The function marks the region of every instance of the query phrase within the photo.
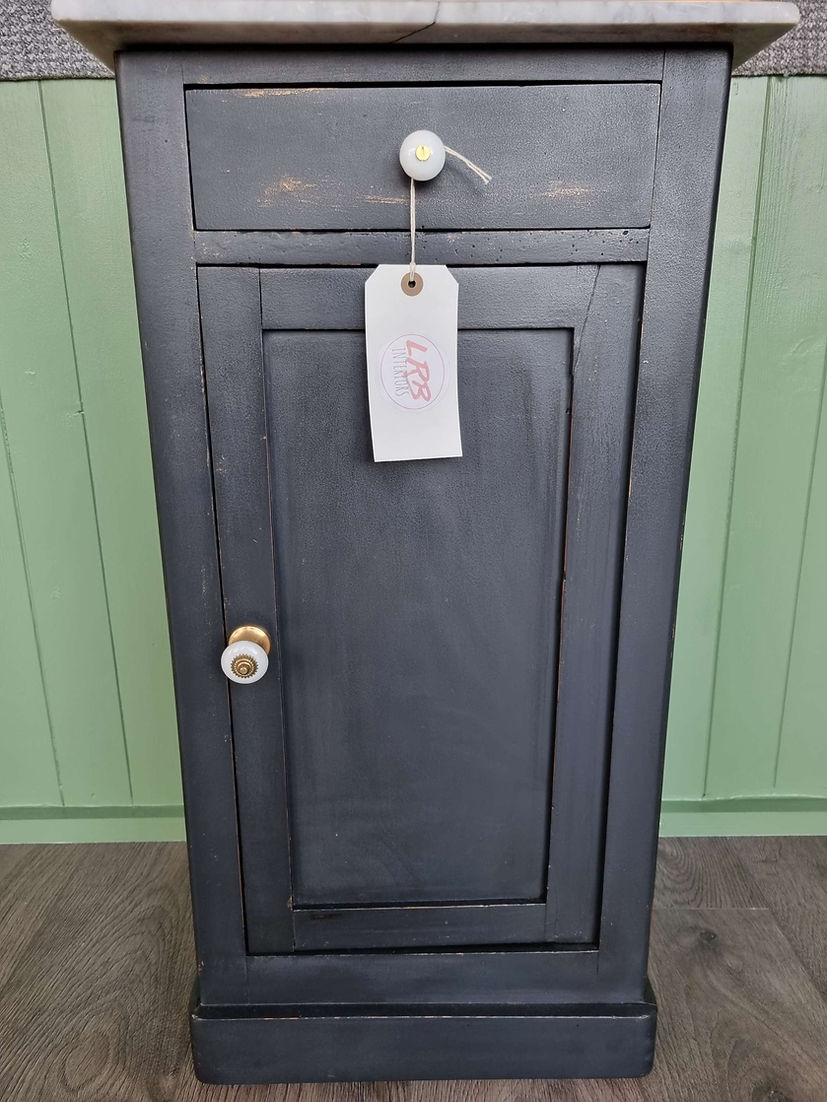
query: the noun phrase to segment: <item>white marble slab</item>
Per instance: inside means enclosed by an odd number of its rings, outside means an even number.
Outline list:
[[[794,4],[775,0],[52,0],[52,16],[110,67],[116,50],[139,46],[313,44],[384,44],[428,45],[469,43],[616,44],[643,44],[728,42],[733,45],[735,65],[741,63],[797,24],[799,14]]]

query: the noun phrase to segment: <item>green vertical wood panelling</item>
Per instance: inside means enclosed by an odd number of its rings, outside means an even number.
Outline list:
[[[786,80],[771,78],[760,205],[749,314],[746,362],[743,384],[722,610],[706,793],[712,796],[763,794],[773,792],[795,615],[802,544],[805,531],[824,371],[827,288],[827,259],[825,189],[827,82],[821,79]]]
[[[827,795],[827,614],[827,395],[822,395],[822,405],[801,569],[793,642],[791,650],[775,788],[779,792],[793,794]],[[823,218],[827,224],[827,209]]]
[[[28,585],[16,517],[12,478],[3,429],[2,396],[0,392],[0,566],[0,806],[17,805],[60,804],[61,798],[51,741],[51,735],[36,638],[31,617]]]
[[[172,810],[180,796],[164,610],[127,237],[113,84],[105,81],[0,84],[0,398],[5,419],[0,480],[0,839],[172,836],[181,830]],[[827,796],[827,415],[822,413],[827,317],[827,121],[827,78],[737,79],[731,100],[684,548],[666,768],[667,822],[691,832],[754,830],[824,829],[824,803],[782,798]],[[47,806],[29,819],[26,807]]]
[[[746,332],[746,324],[759,186],[768,82],[766,78],[734,81],[730,98],[716,231],[685,530],[676,632],[664,782],[664,798],[697,799],[704,791],[722,586]]]
[[[64,81],[43,83],[42,93],[75,352],[93,477],[101,551],[105,574],[134,801],[137,805],[175,804],[181,796],[168,640],[141,366],[114,83],[106,81]]]
[[[32,607],[64,797],[67,803],[116,805],[131,802],[114,665],[82,411],[78,391],[39,88],[35,82],[0,84],[0,331],[2,335],[0,385],[24,551],[30,584]],[[15,629],[8,624],[1,625],[4,633]]]

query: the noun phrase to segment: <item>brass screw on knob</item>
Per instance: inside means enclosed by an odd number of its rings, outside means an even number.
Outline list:
[[[231,666],[232,671],[239,677],[244,678],[248,678],[254,675],[258,669],[258,665],[252,657],[247,655],[241,655],[234,659]]]

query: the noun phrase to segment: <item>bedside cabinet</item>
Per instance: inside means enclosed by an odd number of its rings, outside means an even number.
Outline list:
[[[497,43],[124,49],[117,68],[143,349],[175,668],[198,964],[190,1021],[197,1074],[211,1082],[644,1075],[653,1061],[656,1007],[645,973],[676,593],[714,211],[733,37],[693,37],[685,41],[560,44]],[[403,137],[428,127],[488,171],[488,186],[455,162],[418,191],[418,261],[448,265],[459,286],[458,389],[463,458],[373,463],[365,372],[364,286],[375,265],[408,260],[408,187],[397,157]],[[786,5],[749,3],[756,20]]]

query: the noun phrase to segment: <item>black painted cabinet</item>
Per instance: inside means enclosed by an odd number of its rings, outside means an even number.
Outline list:
[[[677,573],[729,56],[712,48],[153,52],[120,54],[118,75],[143,345],[175,664],[199,971],[191,1022],[198,1074],[213,1081],[644,1074],[653,1056],[655,1009],[645,969]],[[459,400],[463,458],[376,464],[372,461],[365,371],[364,284],[375,265],[406,259],[407,187],[396,157],[401,138],[417,127],[429,127],[491,171],[488,188],[454,170],[420,189],[419,260],[449,265],[459,285]],[[233,628],[259,625],[272,640],[268,673],[253,685],[225,681],[218,659]]]

